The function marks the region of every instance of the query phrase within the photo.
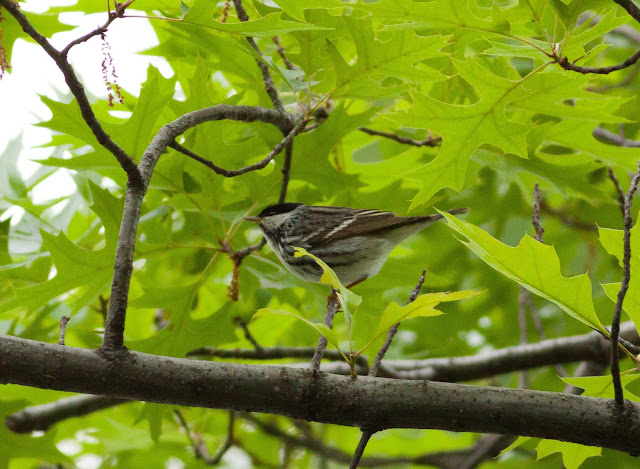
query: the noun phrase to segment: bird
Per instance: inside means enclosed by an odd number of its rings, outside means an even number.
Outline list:
[[[392,212],[373,209],[355,209],[347,207],[321,206],[311,206],[300,203],[287,202],[271,205],[265,208],[256,216],[248,216],[244,219],[258,224],[269,246],[287,270],[306,282],[319,283],[324,270],[309,256],[295,257],[295,247],[300,247],[324,261],[335,273],[342,284],[350,288],[367,279],[374,276],[379,272],[393,248],[406,238],[444,217],[440,214],[421,216],[399,216]],[[448,210],[449,214],[456,215],[466,213],[468,208]]]

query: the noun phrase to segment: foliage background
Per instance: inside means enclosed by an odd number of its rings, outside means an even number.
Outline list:
[[[104,99],[93,106],[106,131],[136,159],[162,125],[189,111],[221,103],[272,106],[245,35],[256,36],[287,110],[306,109],[331,101],[329,118],[296,138],[287,200],[315,204],[375,208],[413,214],[466,206],[471,210],[465,219],[511,247],[531,233],[532,189],[537,181],[542,189],[545,242],[557,251],[563,276],[589,273],[596,313],[608,325],[615,305],[600,285],[620,281],[615,248],[602,244],[596,226],[621,230],[622,220],[607,168],[611,167],[626,188],[640,156],[638,149],[618,146],[638,137],[637,67],[605,75],[584,75],[564,70],[544,52],[589,66],[606,66],[622,62],[639,48],[633,19],[611,1],[520,1],[345,2],[325,0],[303,4],[284,0],[245,2],[251,21],[240,24],[232,7],[226,23],[221,22],[225,3],[136,0],[134,7],[156,17],[180,18],[184,21],[151,21],[161,44],[145,53],[165,57],[176,75],[167,79],[151,66],[139,97],[128,93],[114,109],[131,113],[126,119],[113,114]],[[260,239],[256,228],[240,221],[278,198],[282,157],[262,170],[228,180],[173,150],[159,160],[143,204],[126,327],[126,347],[149,353],[181,357],[197,347],[251,348],[234,318],[248,321],[262,307],[290,308],[320,322],[326,306],[326,287],[305,285],[286,272],[267,248],[250,256],[242,264],[239,301],[231,302],[225,293],[232,277],[232,261],[219,251],[221,239],[237,250]],[[17,158],[26,158],[16,140],[1,157],[0,210],[20,206],[25,214],[0,222],[0,333],[49,342],[57,341],[59,318],[69,315],[68,346],[98,348],[123,202],[125,176],[114,157],[97,144],[70,97],[42,96],[54,117],[40,125],[54,132],[49,145],[57,149],[27,181],[16,168]],[[518,285],[484,263],[460,243],[443,222],[405,241],[393,253],[379,275],[354,289],[364,299],[356,318],[355,340],[366,344],[384,307],[393,300],[403,304],[424,268],[428,269],[423,291],[484,290],[484,294],[464,302],[441,305],[445,315],[403,322],[387,358],[417,358],[467,355],[518,344]],[[169,406],[137,403],[66,421],[41,436],[17,436],[0,425],[0,466],[35,467],[42,462],[90,465],[88,455],[99,455],[100,466],[200,467]],[[276,129],[260,123],[215,122],[201,125],[187,133],[182,144],[220,166],[233,169],[258,161],[282,139]],[[229,465],[254,458],[253,465],[300,467],[321,463],[315,453],[292,449],[243,420],[236,425],[236,438],[243,443],[225,457]],[[468,447],[478,436],[437,431],[391,430],[373,436],[366,454],[410,455]],[[249,330],[261,345],[314,346],[317,334],[293,318],[274,316],[252,320]],[[227,412],[184,408],[189,423],[212,449],[226,438]],[[589,329],[546,300],[534,298],[548,337],[585,333]],[[1,415],[62,397],[63,393],[6,385],[0,396]],[[70,169],[77,190],[67,198],[33,204],[31,191],[60,168]],[[57,17],[65,11],[102,12],[104,4],[80,0],[78,4],[28,16],[46,36],[68,28]],[[356,429],[312,424],[312,432],[327,444],[352,453],[360,435]],[[431,132],[443,138],[442,145],[413,147],[358,131],[364,126],[421,140]],[[529,452],[512,453],[482,466],[559,466],[558,454],[535,463]],[[552,367],[529,372],[530,388],[559,391],[565,386]],[[607,449],[583,467],[632,467],[634,459]],[[2,39],[10,62],[14,40],[23,35],[14,19],[5,17]],[[518,376],[511,374],[480,381],[485,384],[514,387]],[[295,71],[286,68],[271,37],[278,35]],[[285,418],[268,418],[290,433],[301,431]],[[598,139],[591,135],[596,127],[614,133]],[[584,20],[586,13],[601,18],[597,25]],[[628,304],[640,294],[632,285]],[[540,339],[530,326],[529,341]]]

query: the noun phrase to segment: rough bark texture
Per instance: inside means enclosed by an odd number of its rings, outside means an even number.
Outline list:
[[[640,405],[626,402],[624,412],[619,412],[610,400],[565,395],[556,393],[431,382],[362,377],[358,379],[284,367],[205,362],[124,351],[104,356],[95,351],[49,344],[5,336],[0,339],[0,382],[52,389],[171,404],[271,413],[305,420],[375,429],[396,428],[431,428],[465,432],[504,433],[555,439],[605,447],[635,454],[640,454]]]

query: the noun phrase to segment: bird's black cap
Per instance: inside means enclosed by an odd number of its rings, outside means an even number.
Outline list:
[[[279,203],[277,204],[271,205],[262,210],[258,217],[262,218],[281,214],[289,212],[304,204],[300,203]]]

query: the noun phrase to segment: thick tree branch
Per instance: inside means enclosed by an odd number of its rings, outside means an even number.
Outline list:
[[[365,127],[360,127],[359,130],[363,132],[373,136],[377,136],[387,138],[396,141],[400,143],[418,147],[426,146],[433,147],[439,145],[442,141],[442,137],[434,137],[430,134],[425,140],[417,140],[407,137],[398,135],[398,134],[376,130]]]
[[[638,164],[638,170],[632,179],[629,190],[625,197],[624,204],[624,224],[623,247],[623,275],[620,289],[618,293],[611,328],[611,341],[612,345],[611,354],[611,371],[615,393],[615,400],[618,405],[623,405],[624,401],[623,390],[620,378],[620,374],[618,349],[621,315],[622,314],[623,304],[629,285],[631,273],[631,268],[630,264],[631,256],[631,248],[630,244],[632,221],[631,212],[633,197],[637,189],[640,178],[640,161]]]
[[[290,134],[295,127],[292,116],[270,109],[254,106],[218,105],[191,112],[162,127],[154,137],[142,156],[139,166],[142,184],[128,184],[114,267],[114,274],[107,317],[105,323],[105,332],[101,349],[104,353],[122,349],[124,328],[136,235],[142,201],[156,163],[163,152],[180,135],[190,128],[205,122],[228,119],[245,122],[253,122],[258,121],[274,125],[284,133]]]
[[[261,60],[255,59],[262,74],[266,91],[274,106],[277,111],[284,113],[285,111],[266,63]],[[239,18],[242,23],[250,20],[242,4],[241,0],[233,0],[233,2]],[[253,37],[246,37],[246,39],[249,44],[256,52],[260,56],[262,56],[261,52]]]
[[[382,362],[399,369],[408,378],[453,381],[453,377],[463,381],[494,376],[520,369],[525,369],[557,363],[557,360],[568,361],[586,360],[579,368],[582,372],[576,371],[577,376],[601,375],[604,368],[608,364],[610,343],[600,334],[593,332],[585,335],[551,340],[525,346],[510,347],[476,356],[444,359],[410,360],[389,360]],[[37,430],[45,430],[57,422],[72,417],[85,415],[91,412],[128,402],[127,400],[97,396],[74,396],[46,404],[29,407],[12,415],[7,419],[7,423],[14,432],[27,433]],[[310,358],[315,353],[316,347],[263,347],[261,352],[254,349],[199,349],[191,352],[195,355],[208,355],[220,358],[251,359],[263,359]],[[638,336],[634,324],[630,321],[621,324],[621,335],[631,340],[638,341]],[[324,358],[343,361],[338,351],[329,350],[325,352]],[[343,362],[342,372],[345,376],[350,373],[349,367]],[[577,388],[572,387],[564,392],[580,393]],[[492,375],[484,373],[485,366],[494,371]],[[361,356],[357,359],[364,361],[366,367],[366,357]],[[412,377],[411,370],[421,370]],[[627,344],[627,348],[631,349],[633,345]]]
[[[65,81],[77,102],[83,119],[94,135],[98,143],[114,155],[127,174],[130,183],[139,186],[141,182],[140,174],[135,162],[121,147],[117,145],[105,131],[97,119],[82,85],[66,56],[69,46],[62,52],[54,48],[49,41],[34,28],[20,9],[18,5],[11,0],[0,0],[0,6],[4,7],[16,20],[27,35],[34,39],[54,61],[63,74]]]
[[[465,432],[496,433],[500,432],[601,446],[635,454],[640,453],[640,405],[627,402],[627,411],[623,413],[608,400],[546,392],[420,381],[391,380],[365,377],[357,379],[277,366],[242,365],[181,359],[130,352],[110,360],[95,351],[48,344],[12,337],[0,337],[0,382],[43,388],[181,405],[271,413],[305,420],[374,429],[399,428],[430,428]]]

